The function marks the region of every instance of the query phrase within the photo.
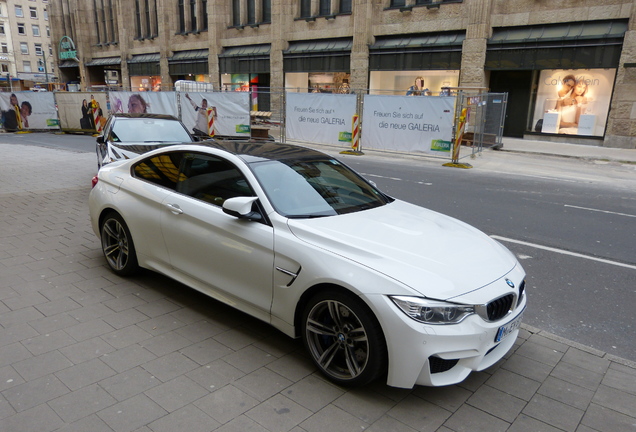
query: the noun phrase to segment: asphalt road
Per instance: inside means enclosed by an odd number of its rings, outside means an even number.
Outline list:
[[[614,163],[487,151],[480,157],[469,161],[475,168],[467,170],[442,167],[444,161],[429,158],[368,152],[363,156],[341,156],[332,147],[322,149],[335,155],[376,183],[383,190],[392,196],[436,210],[472,224],[500,241],[516,254],[527,273],[529,305],[523,320],[528,324],[591,347],[632,360],[636,360],[636,313],[636,167]],[[0,134],[0,143],[7,142],[61,148],[77,152],[94,152],[94,137],[81,135],[28,134]],[[457,256],[458,272],[462,262],[471,258]]]

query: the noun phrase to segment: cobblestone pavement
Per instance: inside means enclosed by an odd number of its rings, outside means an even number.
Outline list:
[[[636,431],[636,364],[524,326],[517,343],[507,358],[484,372],[472,374],[463,384],[441,388],[394,389],[378,383],[355,391],[335,386],[322,379],[306,356],[300,343],[253,319],[166,278],[150,272],[128,279],[119,278],[106,269],[97,239],[89,225],[87,198],[95,168],[94,154],[1,143],[0,180],[0,428],[3,432],[34,431],[122,432],[275,431],[311,432],[510,431]]]

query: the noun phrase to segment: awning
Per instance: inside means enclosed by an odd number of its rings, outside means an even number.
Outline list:
[[[206,62],[208,61],[209,53],[209,49],[201,49],[199,50],[180,51],[174,52],[172,57],[168,58],[169,63],[173,63],[180,62],[185,63]]]
[[[461,66],[462,45],[466,37],[464,31],[451,32],[429,33],[392,36],[377,36],[375,43],[369,46],[369,69],[373,71],[418,70],[458,70]]]
[[[131,59],[126,61],[128,62],[126,63],[148,63],[159,62],[160,60],[160,54],[158,53],[151,53],[149,54],[133,55]]]
[[[121,63],[121,58],[119,57],[108,57],[104,58],[95,58],[85,64],[85,66],[99,66],[116,65],[120,65]]]
[[[352,48],[353,42],[353,38],[335,38],[333,39],[310,40],[300,41],[293,41],[289,42],[289,47],[287,50],[283,51],[284,55],[315,53],[342,52],[350,52]]]
[[[261,44],[259,45],[236,46],[234,47],[225,47],[223,52],[218,56],[222,58],[225,57],[248,57],[259,56],[263,57],[265,56],[269,57],[271,50],[271,44]]]
[[[307,40],[305,41],[291,41],[287,50],[283,51],[284,59],[284,72],[350,72],[350,58],[353,42],[352,38],[335,38],[333,39]]]
[[[601,20],[593,21],[501,28],[494,28],[492,37],[488,41],[485,69],[490,70],[524,69],[529,70],[597,68],[614,68],[618,66],[622,48],[624,35],[628,28],[628,20]]]
[[[450,32],[393,36],[377,36],[375,43],[369,46],[370,51],[381,50],[385,52],[390,51],[399,51],[407,49],[412,52],[428,52],[432,50],[461,49],[465,36],[465,32]]]

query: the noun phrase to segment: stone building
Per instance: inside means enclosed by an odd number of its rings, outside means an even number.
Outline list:
[[[55,79],[54,70],[53,53],[50,36],[50,28],[48,12],[49,0],[0,0],[0,86],[6,91],[37,88],[46,88],[48,82],[52,87]]]
[[[211,83],[216,90],[258,90],[260,110],[278,110],[279,98],[273,96],[284,91],[355,92],[382,94],[404,94],[419,76],[432,96],[452,87],[488,88],[492,92],[508,92],[508,107],[504,135],[636,149],[636,0],[327,0],[49,0],[53,41],[59,41],[55,54],[60,80],[85,90],[113,87],[140,90],[172,90],[176,81],[189,80]]]

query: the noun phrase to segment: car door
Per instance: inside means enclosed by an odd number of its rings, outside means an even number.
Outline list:
[[[185,153],[182,159],[179,180],[176,186],[176,193],[165,198],[161,222],[162,233],[169,252],[171,264],[177,271],[206,284],[207,288],[214,291],[208,293],[227,302],[240,309],[263,317],[269,314],[271,302],[274,253],[273,228],[266,223],[238,219],[223,212],[222,205],[225,199],[238,196],[254,196],[252,189],[239,169],[227,160],[218,157],[200,153]]]

